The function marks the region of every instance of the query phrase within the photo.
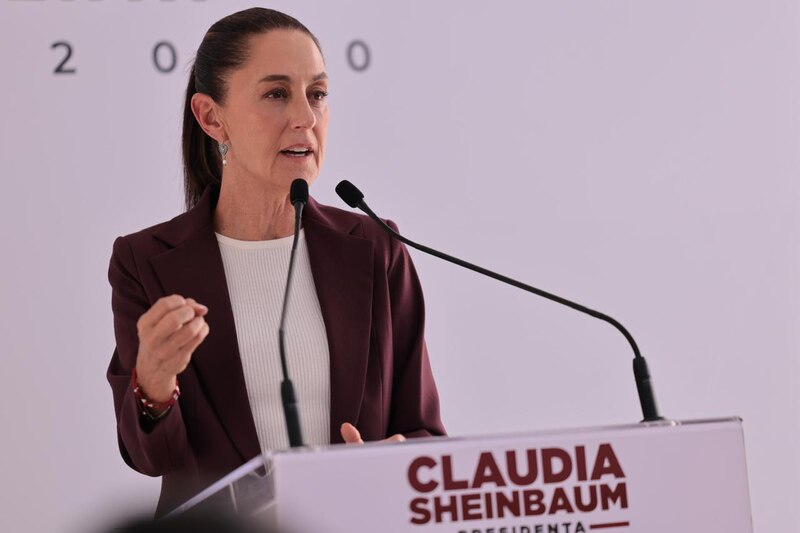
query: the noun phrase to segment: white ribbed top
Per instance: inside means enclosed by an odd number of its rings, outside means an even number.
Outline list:
[[[241,241],[217,234],[229,291],[248,396],[262,451],[288,448],[289,444],[281,401],[280,386],[282,379],[278,340],[278,330],[293,237],[264,241]],[[301,229],[286,324],[286,353],[289,376],[294,384],[299,406],[304,443],[308,445],[324,445],[330,443],[330,364],[326,331],[312,275],[304,231]]]

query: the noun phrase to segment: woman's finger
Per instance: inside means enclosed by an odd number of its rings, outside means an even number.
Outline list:
[[[203,317],[196,316],[167,338],[160,350],[168,353],[178,351],[195,337],[200,331],[206,322]]]
[[[208,323],[204,322],[203,323],[198,332],[183,345],[179,349],[180,353],[189,359],[198,346],[205,340],[210,330]]]
[[[349,423],[343,423],[340,428],[340,432],[345,443],[350,444],[363,444],[364,442],[357,428],[353,425]],[[398,443],[403,442],[407,439],[401,434],[395,434],[388,438],[381,441],[381,442],[392,443]]]
[[[204,305],[199,303],[192,298],[186,298],[186,302],[194,308],[195,312],[195,316],[205,316],[208,312],[208,307]]]
[[[188,343],[181,347],[176,351],[174,356],[169,362],[171,373],[175,375],[179,374],[184,371],[189,364],[198,346],[204,341],[208,334],[209,328],[207,323],[203,323],[201,329],[195,336],[190,339]]]
[[[137,323],[137,327],[140,334],[145,330],[149,329],[158,324],[163,317],[169,312],[186,304],[186,300],[182,296],[173,294],[159,299],[140,317]]]
[[[363,444],[363,441],[359,432],[356,427],[349,423],[345,423],[341,425],[340,430],[341,435],[345,443],[350,444]]]
[[[147,335],[152,346],[158,347],[167,342],[169,337],[177,332],[187,323],[195,318],[195,309],[188,305],[183,305],[165,314],[162,318]]]

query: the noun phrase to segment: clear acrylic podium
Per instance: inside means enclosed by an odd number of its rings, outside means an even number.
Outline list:
[[[265,454],[243,465],[173,512],[175,514],[217,507],[235,512],[281,530],[339,532],[562,533],[599,532],[620,533],[701,532],[752,533],[752,527],[742,423],[738,418],[681,422],[669,421],[620,426],[463,438],[434,438],[410,440],[401,444],[338,445]]]

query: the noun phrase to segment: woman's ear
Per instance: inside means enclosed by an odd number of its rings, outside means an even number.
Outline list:
[[[205,133],[218,142],[224,142],[228,137],[225,127],[220,119],[220,109],[218,105],[209,95],[201,93],[196,93],[192,95],[191,104],[191,109],[198,123]]]

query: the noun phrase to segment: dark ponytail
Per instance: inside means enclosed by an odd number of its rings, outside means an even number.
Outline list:
[[[229,73],[243,64],[247,58],[249,37],[278,29],[292,29],[301,31],[310,36],[321,52],[321,48],[317,39],[302,23],[290,16],[274,10],[263,8],[251,8],[225,17],[211,26],[200,44],[189,76],[184,109],[182,143],[185,201],[187,210],[195,206],[207,186],[222,184],[222,165],[216,142],[204,132],[196,120],[191,108],[192,96],[197,92],[209,95],[218,104],[223,105],[226,94],[225,80]]]

